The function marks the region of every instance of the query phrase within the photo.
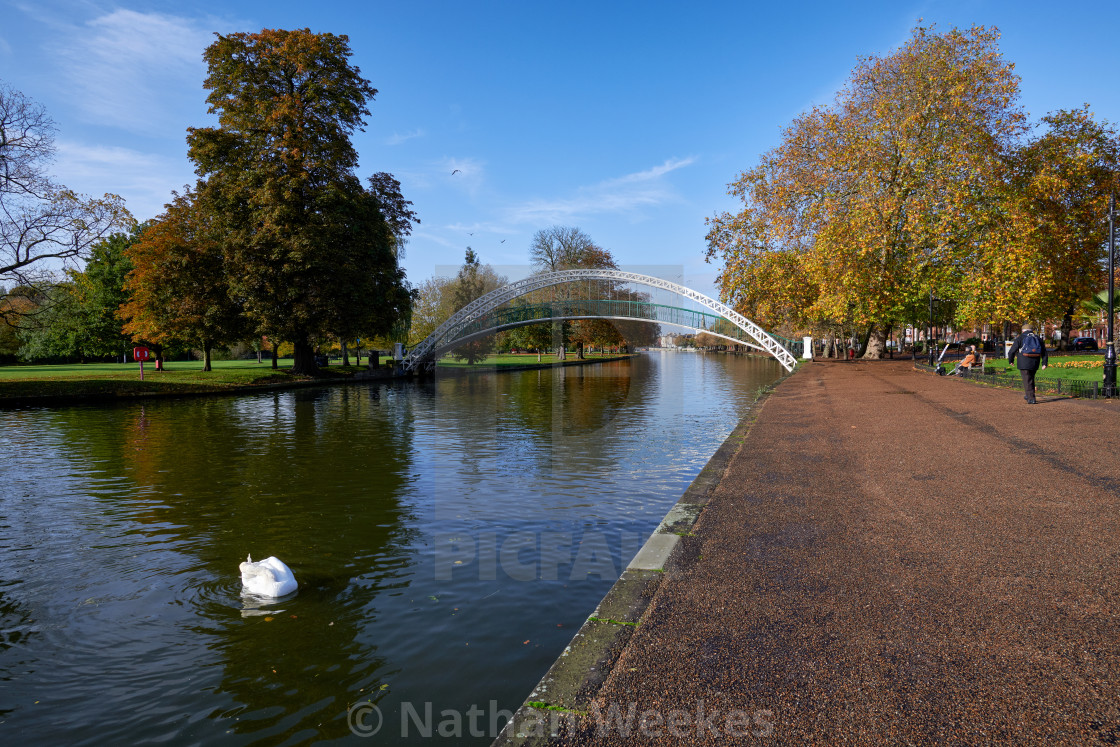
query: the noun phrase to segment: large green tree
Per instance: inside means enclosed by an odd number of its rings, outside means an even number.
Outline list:
[[[123,331],[123,324],[117,313],[119,307],[128,300],[129,293],[125,286],[128,274],[132,269],[132,263],[127,254],[128,250],[138,240],[143,229],[142,225],[128,234],[117,233],[94,245],[84,271],[75,277],[86,312],[87,335],[90,341],[88,350],[95,355],[121,355],[130,348],[131,338]]]
[[[81,293],[72,279],[45,286],[40,284],[33,289],[27,289],[28,295],[9,299],[13,301],[31,301],[23,307],[24,314],[19,329],[20,345],[19,358],[28,361],[53,361],[76,360],[84,364],[93,355],[87,349],[87,327],[85,323],[86,313],[81,300]]]
[[[205,51],[209,111],[218,115],[218,127],[190,129],[188,139],[189,153],[221,220],[222,243],[233,291],[261,333],[294,342],[296,372],[314,373],[313,344],[319,337],[387,333],[411,301],[404,275],[397,262],[401,226],[413,217],[388,210],[383,179],[365,189],[354,173],[359,158],[349,138],[362,124],[376,91],[351,63],[348,37],[302,29],[220,35]]]
[[[135,229],[130,234],[116,233],[96,243],[92,248],[84,270],[69,269],[66,273],[66,281],[54,284],[43,294],[37,294],[28,288],[18,289],[22,300],[42,299],[33,305],[25,305],[21,321],[22,355],[28,359],[78,359],[84,361],[91,359],[122,356],[127,350],[131,341],[122,328],[116,309],[129,297],[124,282],[132,266],[126,251],[137,238],[140,229]]]

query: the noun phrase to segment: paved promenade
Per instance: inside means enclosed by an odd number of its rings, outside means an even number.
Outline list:
[[[779,386],[767,401],[692,532],[678,548],[644,616],[591,704],[608,724],[589,716],[567,744],[788,744],[792,745],[999,744],[1091,745],[1120,743],[1120,404],[1040,397],[1038,406],[1026,405],[1021,394],[915,372],[909,361],[812,363]]]

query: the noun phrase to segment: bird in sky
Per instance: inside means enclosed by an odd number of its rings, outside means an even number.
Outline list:
[[[459,173],[461,173],[461,171],[462,170],[456,169],[451,172],[452,175]]]
[[[505,243],[506,239],[505,241],[504,239],[499,242],[501,243]]]

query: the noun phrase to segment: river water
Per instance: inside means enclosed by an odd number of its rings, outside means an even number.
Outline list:
[[[254,395],[0,411],[0,741],[45,744],[145,743],[231,745],[349,741],[376,744],[488,744],[506,714],[519,706],[647,537],[780,368],[774,360],[656,351],[624,362],[561,369],[295,390]],[[276,601],[243,596],[237,565],[250,553],[257,561],[273,554],[289,564],[301,585],[297,594]]]

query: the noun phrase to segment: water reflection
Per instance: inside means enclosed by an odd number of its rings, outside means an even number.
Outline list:
[[[679,356],[556,371],[442,379],[424,384],[312,389],[252,396],[1,413],[0,543],[0,734],[35,734],[38,742],[101,743],[108,741],[302,742],[347,738],[346,708],[360,700],[380,704],[388,724],[397,724],[404,707],[465,710],[493,699],[504,708],[515,708],[737,419],[756,386],[777,376],[774,363]],[[290,565],[301,585],[295,596],[252,607],[241,596],[238,565],[250,552],[256,559],[275,555]]]

